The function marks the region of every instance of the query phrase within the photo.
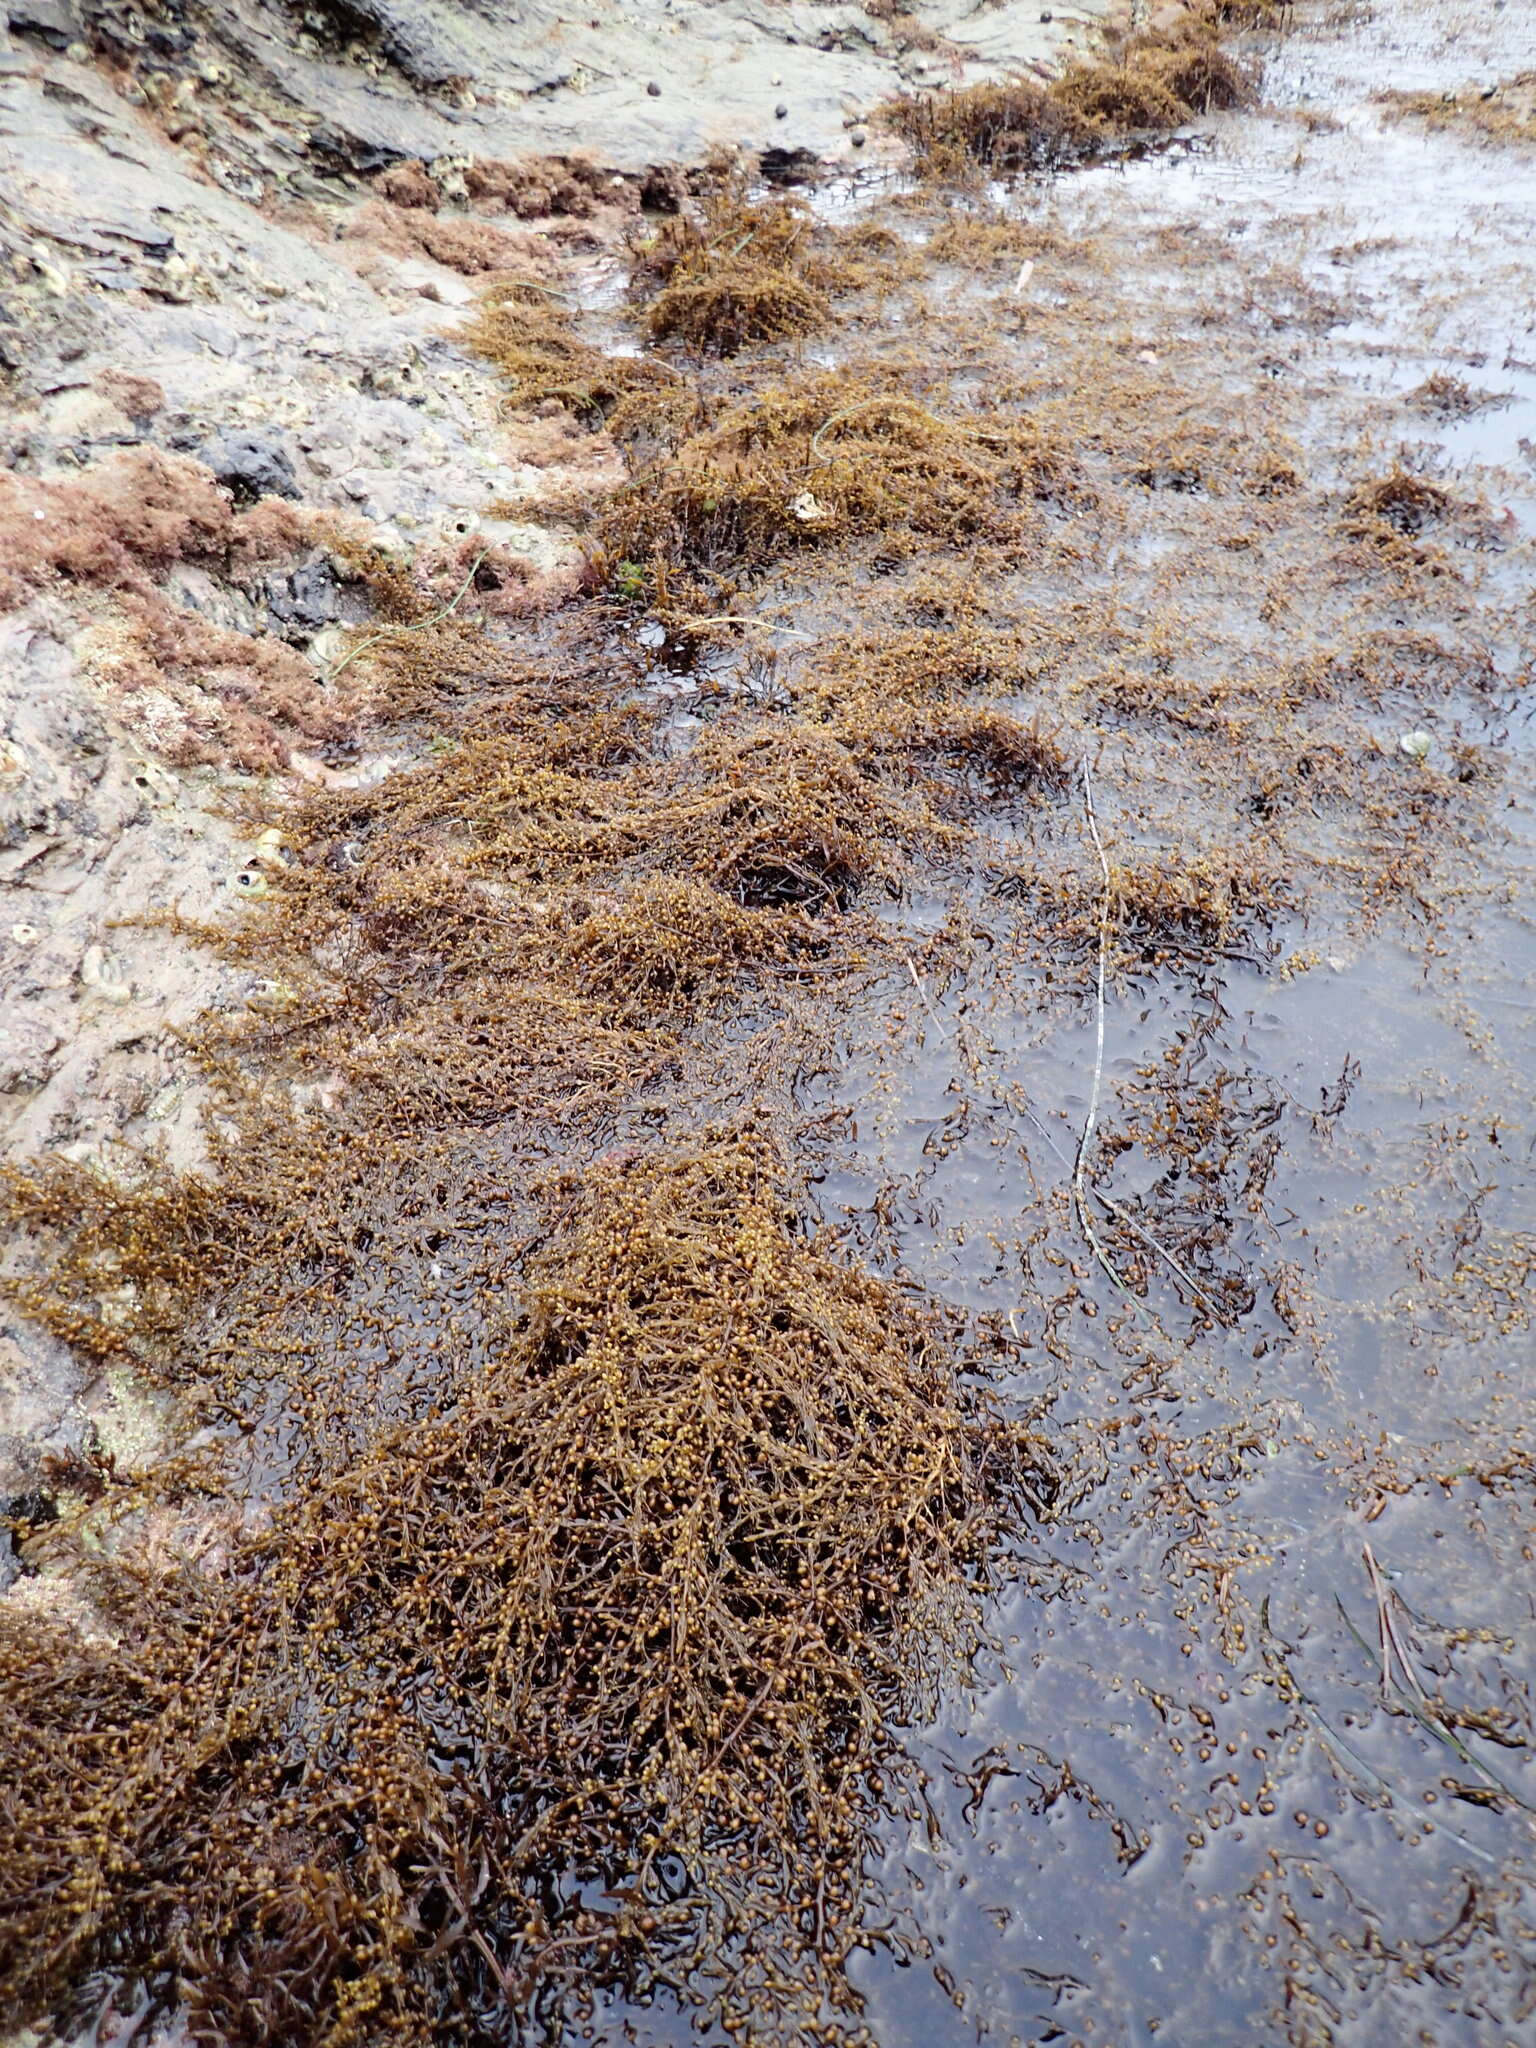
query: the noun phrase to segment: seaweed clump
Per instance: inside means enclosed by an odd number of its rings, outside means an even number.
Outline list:
[[[1020,78],[893,100],[881,110],[881,120],[912,147],[920,174],[933,179],[955,179],[978,167],[996,172],[1049,170],[1078,160],[1090,153],[1094,131],[1076,110],[1033,80]]]
[[[0,481],[0,609],[10,610],[57,579],[112,589],[147,589],[146,574],[182,559],[224,558],[239,532],[227,494],[203,465],[149,446],[124,451],[89,467],[77,478],[43,480],[15,473]]]
[[[1054,98],[1102,133],[1169,131],[1198,116],[1248,104],[1252,88],[1243,70],[1221,47],[1214,33],[1198,24],[1167,38],[1153,34],[1130,37],[1114,59],[1074,63],[1051,88]]]
[[[1112,136],[1170,132],[1199,115],[1249,104],[1253,94],[1248,73],[1220,46],[1221,15],[1216,13],[1187,16],[1168,30],[1130,34],[1108,58],[1077,60],[1046,87],[1024,77],[890,102],[881,117],[914,148],[920,173],[931,178],[954,178],[978,167],[990,171],[1046,171],[1088,159]]]
[[[1099,946],[1102,931],[1111,938],[1111,958],[1121,972],[1139,973],[1180,963],[1204,964],[1215,954],[1248,959],[1255,932],[1289,904],[1291,891],[1271,867],[1233,851],[1180,864],[1152,860],[1111,867],[1108,892],[1089,877],[1035,870],[1010,870],[995,877],[994,891],[1003,901],[1026,903],[1037,926],[1049,930],[1055,947],[1087,955]]]
[[[1393,91],[1380,96],[1391,118],[1416,119],[1433,128],[1466,131],[1490,142],[1529,147],[1536,144],[1536,71],[1528,71],[1490,87],[1469,87],[1454,93],[1409,92]]]
[[[679,214],[637,251],[635,282],[658,279],[661,286],[647,309],[646,326],[652,341],[676,337],[715,354],[732,355],[749,345],[806,336],[830,325],[833,315],[827,292],[848,280],[821,247],[826,237],[804,205],[788,199],[769,205],[750,203],[733,186],[719,196],[702,220]]]
[[[296,864],[281,877],[287,943],[317,958],[345,959],[377,997],[387,988],[392,1009],[455,989],[486,972],[515,987],[524,973],[546,984],[544,954],[583,987],[595,956],[593,935],[631,924],[636,958],[659,942],[662,900],[685,886],[717,899],[712,915],[726,917],[730,903],[757,909],[794,906],[799,922],[744,924],[732,945],[723,924],[685,984],[702,1011],[730,1001],[745,962],[802,952],[795,935],[824,946],[830,934],[807,926],[831,907],[847,908],[866,883],[896,885],[929,828],[923,811],[864,772],[863,760],[834,733],[764,720],[711,729],[684,760],[655,760],[642,751],[643,727],[607,715],[553,737],[541,728],[471,736],[388,785],[315,797],[291,823]],[[669,992],[674,1012],[653,1022],[689,1022],[681,979]]]
[[[89,623],[77,641],[87,665],[139,742],[177,765],[229,761],[246,770],[282,768],[294,745],[344,741],[355,728],[357,701],[352,690],[335,688],[278,637],[213,624],[166,593],[158,579],[180,561],[215,567],[252,589],[269,563],[306,552],[314,536],[312,520],[282,500],[268,497],[241,513],[233,510],[229,493],[201,462],[146,446],[118,452],[71,475],[39,477],[17,473],[0,480],[0,613],[65,593],[90,601]]]
[[[753,343],[769,342],[813,334],[829,323],[832,311],[825,297],[799,277],[752,262],[702,262],[668,284],[654,301],[648,316],[648,331],[654,340],[676,336],[725,356]]]
[[[844,739],[889,772],[900,766],[940,814],[967,815],[975,801],[1061,791],[1068,781],[1068,765],[1059,744],[1036,723],[1027,723],[989,704],[924,707],[911,705],[880,708],[871,703],[843,724]]]
[[[558,295],[530,280],[511,279],[498,282],[486,292],[464,334],[468,344],[497,367],[507,381],[509,405],[519,412],[553,401],[599,424],[633,384],[650,381],[655,372],[637,360],[607,355],[584,340]]]
[[[1068,463],[1028,418],[945,417],[880,373],[824,372],[787,378],[728,408],[617,494],[598,522],[598,536],[610,557],[695,570],[760,567],[799,549],[876,534],[1000,540],[1018,537],[1025,506],[1066,486]]]
[[[1344,505],[1344,529],[1351,537],[1386,541],[1419,535],[1442,520],[1452,508],[1451,495],[1431,480],[1396,467],[1386,475],[1363,482],[1350,493]]]
[[[678,753],[657,745],[654,712],[616,702],[601,659],[541,663],[435,614],[388,558],[338,536],[336,550],[388,618],[354,662],[398,710],[460,715],[409,770],[291,804],[247,924],[203,936],[264,981],[248,1017],[209,1021],[202,1050],[214,1085],[203,1169],[179,1175],[153,1156],[97,1172],[57,1159],[8,1176],[6,1204],[34,1251],[11,1296],[53,1335],[175,1397],[182,1449],[137,1469],[111,1468],[52,1522],[18,1531],[31,1593],[0,1611],[0,1815],[20,1850],[0,1876],[0,2021],[77,2030],[174,2009],[199,2039],[344,2048],[436,2040],[477,2048],[554,2033],[606,1989],[787,2042],[857,2010],[844,1965],[865,1932],[875,1822],[915,1796],[894,1729],[973,1648],[1010,1539],[1051,1487],[1039,1440],[999,1419],[955,1317],[822,1244],[784,1123],[786,1048],[820,1044],[808,990],[888,961],[897,939],[861,907],[952,840],[940,783],[975,774],[1013,789],[1060,772],[1049,746],[996,711],[881,727],[858,702],[825,719],[723,718]],[[944,421],[896,389],[834,377],[776,385],[709,444],[715,462],[774,463],[775,490],[811,489],[854,531],[925,520],[1005,532],[1047,461],[1027,426]],[[515,297],[505,337],[518,349],[568,326]],[[553,349],[551,380],[587,366]]]
[[[1509,394],[1500,394],[1472,387],[1465,380],[1445,371],[1436,371],[1405,395],[1404,402],[1420,413],[1444,425],[1474,417],[1484,411],[1506,406],[1512,402]]]
[[[122,1528],[104,1556],[96,1536],[73,1561],[85,1622],[41,1600],[0,1610],[0,1797],[13,1850],[0,1885],[1,2014],[16,2021],[181,2007],[195,2033],[238,2044],[517,2040],[602,1986],[670,2000],[734,2031],[750,2010],[757,2039],[795,2038],[852,1997],[839,1974],[858,1927],[867,1828],[901,1780],[887,1730],[974,1641],[988,1561],[1046,1483],[1039,1445],[996,1419],[958,1370],[949,1330],[917,1299],[819,1252],[805,1231],[783,1154],[764,1132],[740,1126],[646,1154],[625,1148],[546,1190],[539,1244],[509,1299],[504,1256],[456,1294],[449,1359],[424,1321],[396,1317],[364,1405],[350,1345],[410,1246],[378,1239],[362,1268],[313,1264],[382,1162],[328,1138],[290,1139],[285,1164],[313,1227],[252,1233],[256,1212],[235,1202],[226,1217],[246,1259],[198,1260],[218,1201],[140,1192],[167,1237],[150,1253],[119,1227],[110,1268],[120,1293],[145,1283],[123,1339],[141,1354],[198,1341],[164,1311],[180,1302],[224,1366],[218,1400],[243,1429],[259,1422],[272,1370],[311,1389],[311,1446],[266,1524],[233,1537],[216,1572],[184,1538],[159,1558]],[[79,1279],[100,1284],[100,1190],[79,1177],[20,1193],[64,1228]],[[266,1345],[220,1341],[219,1311],[236,1293]],[[65,1524],[46,1533],[55,1566],[85,1534]]]

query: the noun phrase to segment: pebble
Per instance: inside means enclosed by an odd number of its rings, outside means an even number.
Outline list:
[[[238,502],[249,503],[266,494],[292,499],[300,495],[292,465],[280,434],[260,427],[224,428],[198,449],[198,458],[212,470],[216,478],[234,493]]]
[[[114,971],[114,964],[103,947],[97,943],[86,947],[79,971],[81,985],[93,990],[104,999],[115,1004],[124,1005],[132,1000],[132,988],[120,979]]]

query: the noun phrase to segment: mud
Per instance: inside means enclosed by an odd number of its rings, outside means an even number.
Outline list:
[[[17,271],[11,631],[20,685],[7,772],[18,1001],[6,1045],[15,1221],[7,1826],[24,1846],[3,1916],[18,2038],[1042,2041],[1516,2042],[1532,2015],[1530,1199],[1533,180],[1506,140],[1396,119],[1383,93],[1447,93],[1531,68],[1519,12],[1389,0],[1372,11],[1222,10],[1260,102],[1181,123],[1172,146],[1052,180],[859,174],[785,209],[757,186],[542,165],[516,177],[441,166],[426,132],[381,180],[250,207],[189,176],[172,277],[151,200],[171,162],[91,67],[27,36],[29,241]],[[372,121],[438,121],[467,15],[362,10],[346,90]],[[35,164],[78,193],[105,137],[149,162],[79,242],[40,244]],[[255,429],[297,496],[225,500],[196,452]],[[129,520],[115,482],[147,443],[161,496]],[[367,450],[343,467],[317,421]]]

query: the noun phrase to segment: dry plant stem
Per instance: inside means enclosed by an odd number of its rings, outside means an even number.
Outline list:
[[[1073,1197],[1079,1224],[1095,1258],[1139,1315],[1144,1313],[1110,1261],[1088,1216],[1084,1193],[1089,1193],[1165,1264],[1176,1277],[1218,1321],[1226,1321],[1216,1304],[1175,1257],[1118,1203],[1086,1182],[1086,1159],[1096,1127],[1101,1092],[1105,1037],[1107,949],[1112,882],[1093,803],[1091,773],[1086,757],[1081,764],[1087,820],[1100,865],[1104,888],[1100,919],[1096,998],[1097,1033],[1095,1063],[1089,1108],[1073,1165]],[[1043,1123],[1038,1126],[1063,1158]]]
[[[411,623],[394,625],[375,631],[344,655],[331,672],[329,679],[333,684],[349,665],[375,644],[398,633],[412,633],[421,632],[441,624],[452,615],[469,590],[481,565],[490,551],[488,547],[480,550],[456,593],[444,607],[424,620]]]
[[[1227,1319],[1221,1308],[1184,1267],[1128,1210],[1100,1189],[1089,1185],[1087,1191],[1099,1205],[1159,1259],[1207,1310],[1215,1320],[1226,1326]],[[1075,1182],[1075,1161],[1058,1141],[1055,1133],[1029,1102],[1021,1099],[1016,1104],[1019,1111],[1045,1142],[1053,1155]],[[908,958],[908,969],[916,982],[916,972]],[[942,1035],[948,1035],[930,1007]]]
[[[1177,1260],[1121,1205],[1102,1191],[1090,1186],[1087,1190],[1100,1205],[1168,1266],[1176,1276],[1217,1320],[1225,1321],[1217,1305]],[[1029,1103],[1021,1101],[1018,1106],[1058,1160],[1073,1176],[1075,1202],[1082,1201],[1077,1184],[1079,1160],[1076,1165],[1059,1143],[1050,1128]],[[939,1035],[946,1039],[952,1036],[931,1003],[925,985],[910,955],[903,955],[904,963]],[[1085,1223],[1085,1234],[1093,1238]]]
[[[1394,1681],[1383,1685],[1383,1696],[1390,1707],[1399,1707],[1410,1715],[1432,1739],[1439,1743],[1487,1785],[1527,1813],[1532,1811],[1528,1803],[1501,1777],[1472,1752],[1451,1727],[1443,1720],[1426,1694],[1416,1695]],[[1334,1604],[1352,1639],[1367,1656],[1372,1655],[1371,1647],[1336,1594]]]
[[[1392,1689],[1392,1659],[1394,1654],[1407,1684],[1422,1700],[1428,1696],[1404,1649],[1392,1611],[1393,1593],[1385,1584],[1370,1545],[1363,1546],[1363,1557],[1371,1582],[1377,1606],[1382,1668],[1382,1689],[1385,1697]]]
[[[696,632],[727,626],[738,626],[748,630],[783,634],[789,637],[814,642],[815,636],[799,629],[777,624],[768,619],[732,614],[710,616],[684,615],[673,622],[677,631]]]
[[[1122,1206],[1096,1188],[1091,1188],[1090,1192],[1106,1211],[1113,1216],[1159,1258],[1216,1320],[1225,1326],[1228,1320],[1217,1304],[1198,1284],[1179,1261],[1163,1246]]]
[[[1296,1707],[1313,1728],[1341,1770],[1353,1771],[1384,1804],[1410,1813],[1422,1824],[1432,1825],[1484,1864],[1495,1865],[1497,1858],[1406,1795],[1396,1792],[1359,1752],[1335,1731],[1315,1702],[1299,1684],[1284,1653],[1284,1647],[1272,1630],[1270,1621],[1271,1597],[1266,1593],[1260,1608],[1261,1653],[1279,1682],[1280,1697]]]
[[[1085,1196],[1087,1155],[1096,1129],[1102,1082],[1105,1040],[1106,997],[1105,992],[1112,880],[1095,814],[1090,765],[1085,756],[1080,764],[1086,817],[1104,881],[1099,926],[1096,997],[1096,1050],[1089,1105],[1073,1168],[1073,1199],[1079,1225],[1095,1259],[1138,1316],[1145,1314],[1112,1264],[1089,1217]]]
[[[948,1038],[950,1034],[937,1014],[929,997],[924,983],[910,955],[904,954],[903,958],[909,974],[918,992],[931,1021],[941,1037]]]
[[[1361,1550],[1377,1605],[1382,1696],[1390,1703],[1395,1698],[1430,1735],[1453,1753],[1462,1763],[1518,1807],[1530,1813],[1529,1804],[1504,1779],[1470,1750],[1446,1719],[1444,1706],[1430,1697],[1408,1657],[1393,1609],[1404,1606],[1399,1596],[1386,1583],[1368,1542]],[[1336,1603],[1354,1640],[1364,1649],[1369,1648],[1336,1595]],[[1393,1677],[1392,1664],[1394,1657],[1402,1672],[1405,1683]]]

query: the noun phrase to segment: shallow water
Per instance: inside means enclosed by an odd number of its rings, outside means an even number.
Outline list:
[[[851,1136],[818,1190],[827,1229],[1013,1334],[1012,1397],[1049,1408],[1101,1475],[1053,1525],[996,1618],[998,1646],[969,1694],[912,1739],[928,1775],[929,1819],[889,1834],[881,1876],[907,1945],[864,1960],[865,2017],[877,2042],[1484,2043],[1527,2040],[1536,2010],[1536,1775],[1529,1677],[1536,1428],[1529,1379],[1536,1020],[1536,787],[1527,750],[1536,428],[1536,158],[1385,120],[1373,94],[1506,77],[1536,61],[1531,11],[1390,1],[1296,24],[1268,56],[1265,112],[1219,123],[1214,147],[1090,172],[1008,202],[1066,236],[1220,235],[1246,269],[1329,301],[1290,374],[1308,378],[1311,473],[1346,480],[1364,451],[1404,461],[1512,517],[1443,613],[1449,631],[1486,649],[1497,689],[1448,691],[1435,714],[1433,773],[1463,744],[1488,750],[1502,779],[1446,898],[1366,925],[1326,886],[1275,933],[1278,956],[1111,985],[1106,1004],[1099,1129],[1125,1139],[1100,1184],[1174,1243],[1208,1225],[1197,1282],[1222,1304],[1224,1328],[1163,1268],[1135,1317],[1074,1226],[1068,1194],[1097,1059],[1092,956],[1029,971],[981,947],[954,973],[918,969],[936,919],[906,904],[911,976],[850,1030],[837,1075],[813,1099],[846,1110]],[[1484,1804],[1476,1769],[1382,1691],[1367,1550],[1416,1623],[1427,1687],[1490,1718],[1467,1745],[1516,1795]],[[1178,804],[1179,737],[1107,733],[1097,815],[1113,860]],[[1150,523],[1106,564],[1122,603],[1153,602],[1179,530]],[[1499,403],[1449,425],[1404,412],[1400,398],[1436,370],[1460,376]],[[1184,274],[1175,261],[1147,276],[1146,331],[1176,324]],[[1079,798],[1043,828],[1091,861]],[[1378,704],[1379,743],[1403,774],[1401,706]],[[1172,1142],[1178,1102],[1218,1106],[1186,1146]],[[1191,773],[1187,835],[1198,844],[1201,794]]]
[[[940,1834],[889,1845],[888,1882],[909,1895],[927,1953],[908,1968],[869,1968],[870,2027],[879,2042],[1242,2040],[1474,2043],[1525,2039],[1536,2007],[1532,1820],[1508,1802],[1494,1814],[1446,1791],[1473,1775],[1406,1713],[1384,1713],[1373,1659],[1349,1634],[1337,1600],[1372,1644],[1376,1625],[1363,1545],[1415,1612],[1473,1640],[1428,1656],[1450,1700],[1505,1705],[1528,1742],[1533,1448],[1528,1326],[1532,1261],[1533,805],[1523,705],[1462,706],[1455,723],[1505,755],[1507,800],[1480,879],[1433,957],[1400,930],[1343,941],[1321,913],[1284,934],[1323,963],[1288,979],[1247,969],[1109,1000],[1101,1118],[1112,1125],[1137,1078],[1182,1040],[1187,1079],[1229,1077],[1234,1116],[1279,1137],[1266,1178],[1244,1176],[1259,1139],[1242,1140],[1194,1199],[1230,1205],[1229,1257],[1253,1279],[1254,1304],[1227,1332],[1195,1334],[1173,1284],[1153,1283],[1159,1333],[1099,1344],[1079,1314],[1064,1348],[1018,1381],[1103,1441],[1109,1476],[1043,1545],[1074,1576],[1050,1600],[1025,1587],[998,1618],[1005,1649],[975,1695],[925,1736]],[[1100,211],[1224,232],[1345,300],[1319,349],[1357,392],[1355,431],[1381,436],[1373,404],[1446,369],[1509,401],[1458,424],[1414,433],[1436,472],[1536,525],[1532,382],[1536,161],[1385,123],[1370,94],[1510,75],[1536,56],[1530,12],[1387,5],[1337,24],[1297,25],[1269,62],[1266,95],[1278,108],[1324,108],[1340,125],[1313,134],[1265,116],[1224,124],[1216,150],[1090,174],[1058,188],[1041,210],[1088,233]],[[1044,1244],[1061,1248],[1065,1168],[1031,1128],[988,1105],[937,1159],[927,1143],[971,1086],[941,1032],[978,1024],[998,1081],[1017,1080],[1070,1158],[1090,1087],[1095,1032],[1088,1004],[1040,1036],[1020,1035],[1006,992],[969,984],[912,1013],[902,1046],[880,1065],[881,1118],[860,1115],[861,1159],[932,1219],[900,1233],[911,1269],[941,1292],[1017,1313],[1029,1262],[1013,1250],[1056,1205]],[[1530,600],[1530,547],[1490,560],[1484,602]],[[1469,1737],[1483,1759],[1536,1805],[1531,1753]],[[1123,1200],[1147,1193],[1164,1165],[1133,1145],[1109,1186]],[[1309,1708],[1281,1699],[1261,1619],[1263,1607]],[[1118,1303],[1078,1243],[1076,1257],[1103,1331]],[[1352,425],[1332,394],[1319,407],[1318,459]],[[1502,640],[1504,664],[1529,667],[1518,638]],[[1110,845],[1134,825],[1104,816]]]

